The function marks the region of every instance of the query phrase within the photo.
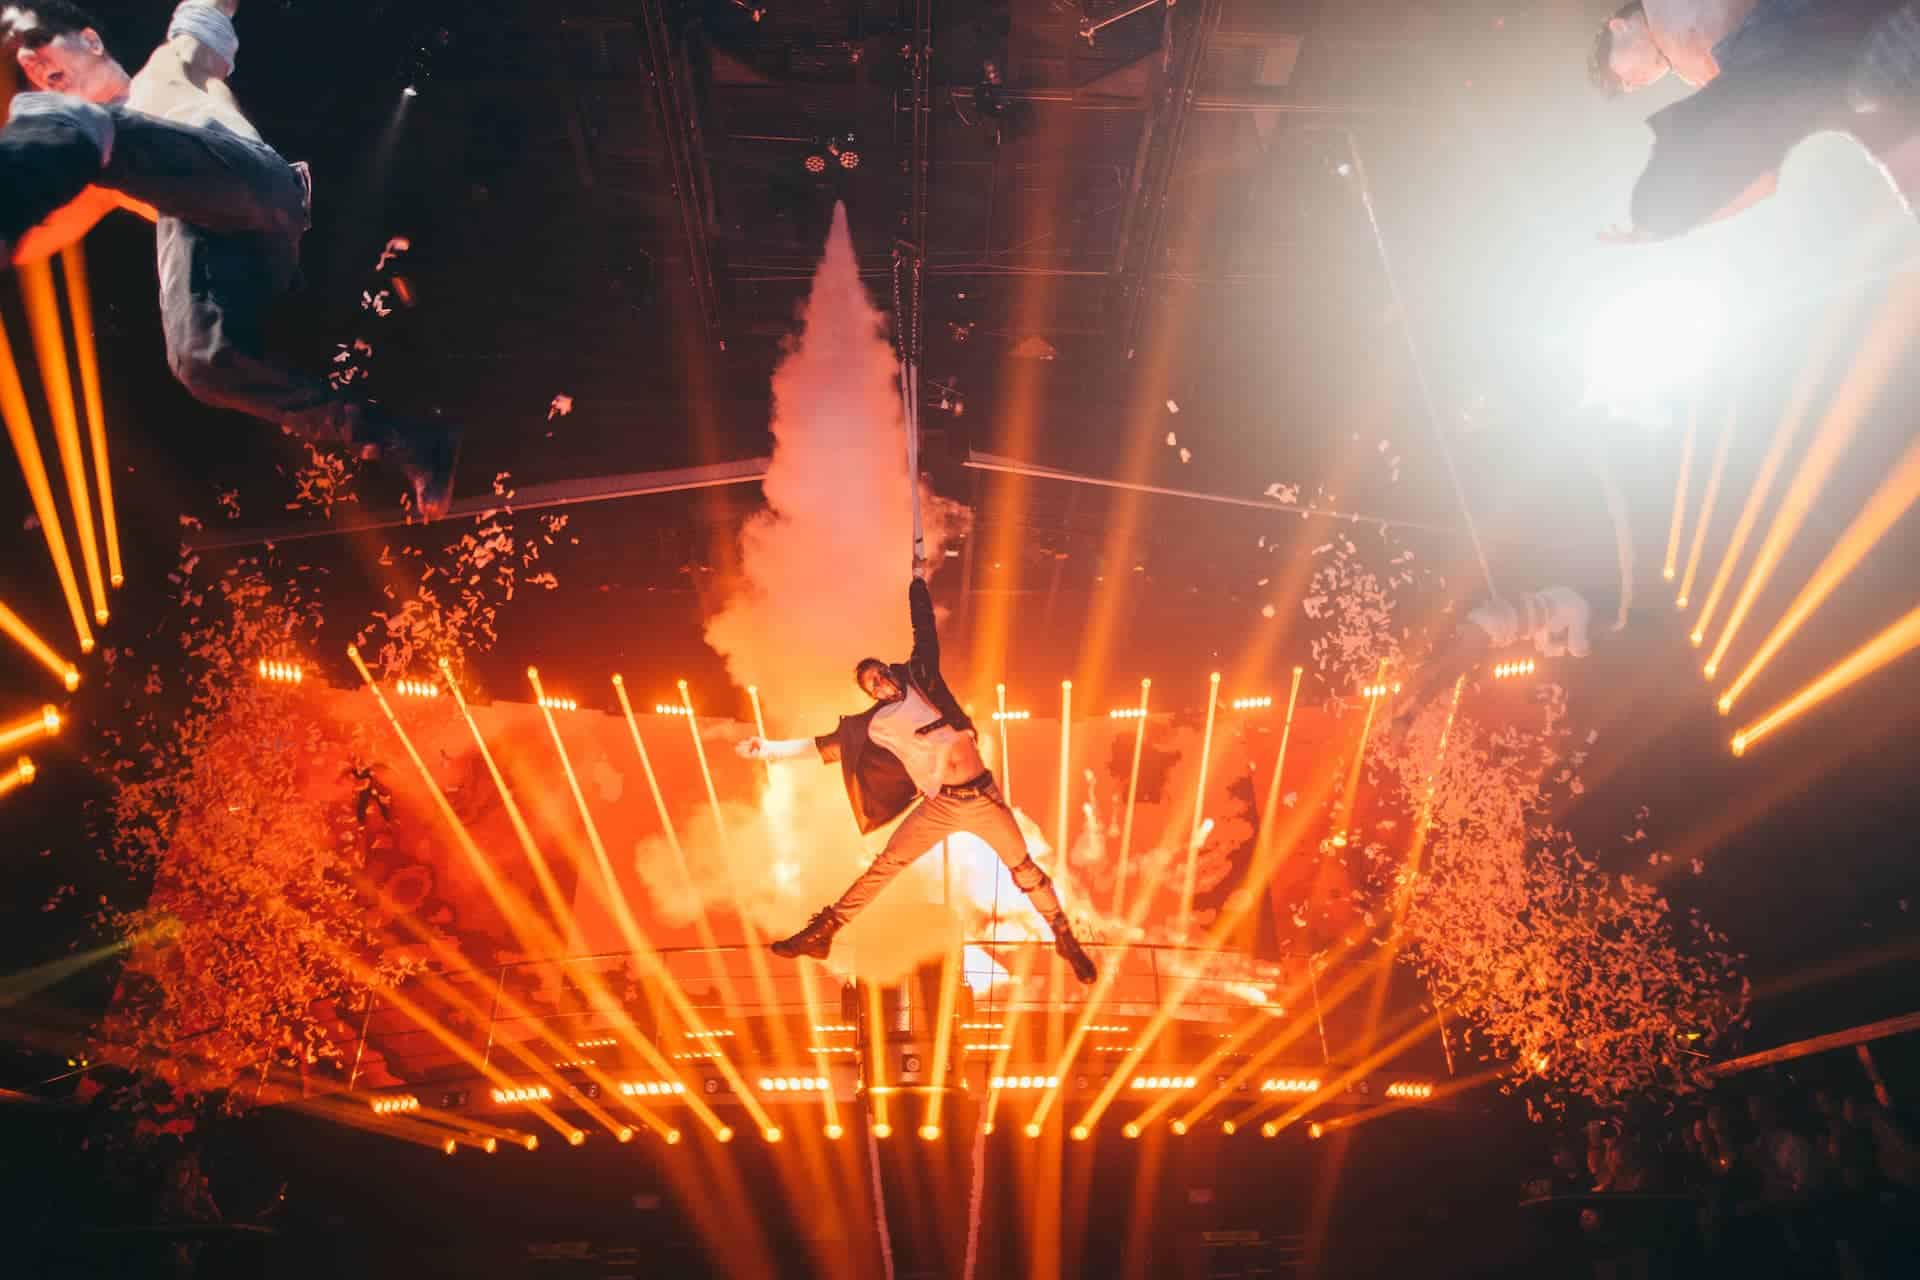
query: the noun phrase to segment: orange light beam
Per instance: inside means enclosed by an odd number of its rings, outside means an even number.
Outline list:
[[[814,988],[814,969],[804,966],[799,972],[799,978],[806,1017],[810,1028],[818,1026],[822,1022],[819,997]],[[829,1138],[842,1131],[834,1088],[830,1087],[821,1091]],[[818,1055],[809,1055],[816,1058],[820,1075],[830,1076],[830,1060]]]
[[[124,584],[124,576],[106,435],[103,400],[83,247],[78,241],[62,252],[61,259],[75,338],[75,344],[94,469],[94,480],[100,504],[109,582],[116,589]]]
[[[1130,853],[1139,773],[1142,756],[1151,682],[1150,678],[1142,678],[1141,691],[1126,803],[1123,820],[1113,910],[1118,915],[1126,915],[1126,893],[1130,864]]]
[[[1681,462],[1677,477],[1673,510],[1663,572],[1664,579],[1670,582],[1676,579],[1678,551],[1684,526],[1689,483],[1698,425],[1698,406],[1697,401],[1690,408]]]
[[[724,876],[727,888],[728,900],[732,903],[750,951],[757,945],[756,933],[742,905],[733,871],[731,839],[700,733],[687,682],[683,679],[676,682],[699,763],[711,811],[720,840]]]
[[[83,449],[56,292],[49,262],[42,261],[22,266],[19,271],[22,292],[49,406],[88,586],[95,625],[105,625],[109,615]]]
[[[1728,713],[1737,699],[1784,644],[1878,542],[1890,527],[1899,521],[1920,496],[1920,440],[1909,446],[1893,473],[1889,475],[1842,534],[1743,671],[1719,699],[1720,712]]]
[[[1676,600],[1676,607],[1683,610],[1687,607],[1703,553],[1705,542],[1717,503],[1717,498],[1735,430],[1735,416],[1733,406],[1729,405],[1726,421],[1720,434],[1703,499],[1699,521],[1695,528],[1686,568]]]
[[[1434,1015],[1419,1018],[1387,1044],[1375,1050],[1322,1085],[1321,1089],[1298,1100],[1277,1118],[1262,1125],[1262,1135],[1273,1136],[1289,1127],[1316,1107],[1337,1096],[1351,1084],[1402,1052],[1411,1044],[1431,1031],[1435,1023]],[[1247,1109],[1236,1121],[1242,1127],[1260,1114],[1270,1102],[1261,1102]],[[1395,1026],[1418,1014],[1417,1006],[1394,1019]]]
[[[0,725],[0,750],[5,750],[44,736],[52,737],[60,731],[61,720],[57,709],[51,705],[46,705],[38,711],[8,724]]]
[[[1180,975],[1130,1049],[1080,1121],[1078,1126],[1092,1130],[1191,990],[1204,974],[1204,966],[1194,966],[1190,972]],[[1279,863],[1288,856],[1304,825],[1305,815],[1314,811],[1325,794],[1323,790],[1293,818],[1293,829],[1283,849],[1276,855],[1273,840],[1259,841],[1246,877],[1247,886],[1265,886]],[[1216,947],[1219,939],[1230,936],[1260,899],[1260,893],[1249,892],[1232,896],[1198,947],[1203,950]]]
[[[926,1123],[936,1136],[940,1128],[944,1091],[938,1084],[947,1078],[947,1067],[952,1055],[952,1033],[964,956],[964,939],[947,949],[943,958],[937,1014],[938,1020],[934,1049],[932,1079],[937,1086],[930,1092]]]
[[[484,886],[496,895],[502,913],[510,922],[524,919],[547,931],[550,946],[556,953],[563,948],[562,940],[499,879],[490,862],[451,805],[395,713],[385,693],[366,666],[356,646],[349,645],[347,653],[403,747],[468,862]],[[615,1029],[625,1034],[628,1045],[662,1075],[672,1077],[676,1072],[657,1048],[636,1030],[618,1004],[597,980],[583,983],[597,1010],[608,1016]],[[636,958],[650,962],[670,997],[686,1000],[651,949],[635,948]],[[703,1100],[688,1094],[686,1103],[710,1129],[724,1127]],[[496,785],[505,793],[505,783],[495,772]],[[551,711],[546,716],[552,729]]]
[[[605,899],[631,952],[661,980],[661,986],[678,1015],[690,1028],[705,1030],[705,1022],[642,932],[618,883],[614,868],[584,795],[550,707],[544,705],[545,694],[536,668],[529,667],[527,674],[573,795],[604,890]],[[772,1125],[769,1118],[727,1054],[716,1047],[714,1061],[762,1133]]]
[[[1193,894],[1195,890],[1198,850],[1201,840],[1201,828],[1204,820],[1205,790],[1210,761],[1210,752],[1219,698],[1219,688],[1222,677],[1221,672],[1213,671],[1209,680],[1209,696],[1190,832],[1185,861],[1180,913],[1175,936],[1185,939],[1190,927]]]
[[[694,924],[702,946],[709,954],[711,971],[726,1003],[730,1008],[739,1007],[737,991],[719,953],[717,942],[703,896],[695,890],[691,870],[671,814],[666,803],[621,675],[614,674],[612,681],[633,741],[660,821],[684,888],[695,905]]]
[[[1062,680],[1061,685],[1061,716],[1056,831],[1055,878],[1065,890],[1070,862],[1069,851],[1071,788],[1070,781],[1072,680]],[[1064,899],[1068,893],[1063,892],[1060,896]]]
[[[3,417],[68,606],[82,655],[92,653],[95,644],[42,454],[40,450],[15,358],[4,328],[0,324],[0,417]]]
[[[880,989],[873,982],[863,982],[859,985],[865,989],[868,1019],[867,1032],[867,1050],[862,1056],[872,1076],[872,1086],[868,1089],[873,1137],[886,1139],[891,1133],[888,1112],[885,1066],[887,1053],[885,1028]]]
[[[1361,732],[1335,815],[1333,831],[1343,839],[1351,820],[1373,719],[1380,704],[1388,692],[1385,676],[1387,664],[1383,658],[1377,669],[1376,678],[1369,696]]]
[[[1297,1017],[1278,1035],[1247,1058],[1183,1117],[1189,1125],[1239,1088],[1242,1083],[1265,1070],[1271,1062],[1319,1024]],[[1329,993],[1332,1006],[1337,1007],[1350,997],[1384,961],[1378,952],[1343,975]],[[1315,971],[1310,963],[1306,983],[1294,983],[1282,1004],[1284,1008],[1292,1008],[1305,984],[1309,991],[1318,984]],[[1326,963],[1342,959],[1357,946],[1357,940],[1347,940]],[[1168,1108],[1150,1109],[1149,1113],[1155,1119]],[[1245,1114],[1235,1124],[1244,1123]]]
[[[0,631],[13,640],[58,679],[69,692],[76,690],[80,683],[80,674],[77,668],[53,650],[16,614],[0,601]]]
[[[1005,1077],[1023,1010],[1017,1000],[1020,991],[1031,978],[1039,956],[1037,947],[1022,947],[1015,973],[1009,974],[1009,985],[1013,992],[1004,1011],[1001,1048],[997,1050],[989,1074],[989,1093],[983,1109],[985,1126],[992,1126],[995,1120],[1001,1089],[992,1087],[992,1079]]]
[[[544,705],[547,692],[540,682],[540,670],[531,667],[525,669],[555,750],[561,757],[561,769],[586,833],[607,905],[628,949],[659,977],[662,990],[684,1023],[699,1032],[708,1026],[668,969],[641,928],[621,889],[597,823],[588,807],[588,797],[580,787],[580,776],[561,736],[561,726],[553,716],[553,708]],[[712,1060],[763,1133],[772,1123],[724,1050],[716,1049]]]
[[[1735,755],[1743,755],[1755,742],[1906,654],[1920,644],[1920,608],[1916,608],[1898,620],[1771,711],[1734,736],[1733,748]]]
[[[551,917],[550,927],[556,941],[562,942],[567,951],[571,951],[570,936],[572,932],[573,914],[506,781],[483,737],[447,660],[443,658],[438,664],[442,677],[471,733],[480,756],[494,782],[523,853],[534,873],[535,880]],[[489,863],[482,871],[483,878],[496,881]],[[509,921],[513,921],[514,913],[505,912]]]
[[[1004,799],[1009,806],[1013,804],[1012,796],[1011,771],[1006,695],[1006,687],[1004,683],[996,683],[996,693],[1001,744],[1001,772],[1000,783]]]
[[[1702,646],[1707,631],[1764,505],[1771,492],[1773,484],[1805,416],[1789,412],[1777,427],[1749,491],[1704,603],[1690,635],[1691,644],[1697,648]]]
[[[1920,286],[1910,281],[1899,285],[1873,327],[1800,464],[1704,670],[1712,678],[1748,614],[1822,490],[1833,469],[1874,402],[1892,369],[1905,357],[1920,308]]]
[[[1396,1099],[1358,1111],[1320,1121],[1321,1136],[1344,1129],[1355,1127],[1394,1114],[1432,1104],[1444,1099],[1499,1080],[1506,1074],[1506,1068],[1495,1067],[1444,1083],[1436,1083],[1430,1096],[1414,1099]]]
[[[23,756],[17,758],[13,766],[0,775],[0,797],[9,793],[33,782],[37,774],[37,768],[29,757]]]

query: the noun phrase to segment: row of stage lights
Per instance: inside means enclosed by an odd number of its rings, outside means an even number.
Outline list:
[[[0,726],[0,749],[10,748],[42,737],[52,737],[59,733],[62,723],[58,710],[51,705],[46,705],[37,713],[33,713],[9,725]],[[0,776],[0,796],[32,783],[37,776],[38,768],[30,757],[21,755]]]
[[[1131,1087],[1136,1090],[1166,1091],[1191,1089],[1197,1086],[1197,1077],[1163,1076],[1147,1077],[1135,1076],[1131,1083]]]
[[[1019,1076],[995,1076],[990,1079],[990,1088],[997,1090],[1029,1090],[1055,1088],[1059,1086],[1059,1078],[1055,1076],[1023,1075]]]
[[[435,698],[441,696],[441,688],[437,683],[406,678],[400,678],[394,684],[395,692],[401,696],[421,698]]]
[[[1493,674],[1496,679],[1504,679],[1533,674],[1537,668],[1534,659],[1525,659],[1496,664],[1493,668]]]
[[[1263,1080],[1259,1090],[1264,1093],[1276,1093],[1306,1094],[1317,1093],[1321,1088],[1322,1082],[1319,1078],[1301,1077],[1293,1077]]]
[[[1384,1095],[1390,1098],[1423,1099],[1432,1098],[1434,1086],[1429,1082],[1396,1081],[1388,1085]]]
[[[403,1114],[420,1111],[421,1103],[417,1096],[409,1094],[392,1095],[374,1099],[369,1103],[372,1113],[379,1115]]]
[[[682,1095],[686,1092],[685,1085],[679,1082],[647,1081],[626,1081],[619,1084],[619,1090],[623,1096],[667,1096]]]
[[[551,1089],[546,1086],[520,1086],[507,1088],[497,1088],[492,1091],[492,1098],[495,1103],[504,1105],[520,1103],[552,1101],[553,1095]]]
[[[762,1077],[757,1081],[761,1093],[824,1092],[831,1087],[830,1081],[825,1078],[815,1077]]]
[[[579,710],[577,701],[573,699],[546,695],[542,695],[537,699],[538,705],[544,709],[570,712]]]
[[[1391,693],[1396,694],[1400,692],[1402,687],[1399,683],[1388,684],[1382,683],[1362,687],[1361,696],[1365,698],[1384,697]]]

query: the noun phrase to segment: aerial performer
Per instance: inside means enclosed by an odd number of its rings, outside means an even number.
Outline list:
[[[789,740],[746,739],[736,747],[740,755],[771,762],[807,758],[840,765],[857,826],[864,835],[907,812],[876,859],[835,902],[814,915],[803,930],[771,945],[781,957],[827,957],[835,935],[908,865],[952,833],[967,832],[986,842],[1009,868],[1012,878],[1052,929],[1055,949],[1083,985],[1097,980],[1096,965],[1076,937],[1048,875],[1033,861],[1014,815],[979,753],[974,725],[955,699],[941,673],[936,622],[928,585],[929,567],[918,538],[909,598],[914,644],[906,664],[890,664],[874,657],[861,660],[854,671],[857,683],[875,702],[866,712],[842,718],[836,730],[818,737]]]
[[[1603,233],[1603,239],[1624,243],[1668,239],[1737,214],[1774,193],[1780,168],[1793,147],[1817,131],[1849,133],[1870,152],[1912,212],[1920,187],[1920,116],[1915,116],[1914,89],[1920,82],[1920,5],[1913,0],[1632,0],[1606,21],[1597,34],[1589,68],[1596,85],[1609,95],[1646,88],[1671,71],[1698,91],[1649,117],[1655,148],[1632,193],[1630,229]]]
[[[310,225],[312,186],[307,166],[288,162],[264,142],[228,87],[240,44],[233,20],[239,0],[189,0],[175,8],[165,41],[132,77],[109,52],[91,15],[64,0],[0,4],[0,44],[12,53],[34,90],[16,95],[0,142],[0,262],[13,265],[42,261],[81,239],[105,214],[122,207],[155,219],[162,321],[169,365],[184,389],[207,405],[249,414],[309,443],[349,447],[365,458],[381,457],[407,474],[421,515],[443,514],[449,500],[459,441],[455,430],[394,423],[320,380],[291,371],[267,358],[265,329],[270,307],[297,279],[301,238]]]

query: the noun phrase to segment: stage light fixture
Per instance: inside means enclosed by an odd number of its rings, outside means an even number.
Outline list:
[[[1427,1082],[1415,1081],[1396,1081],[1389,1084],[1385,1092],[1386,1097],[1420,1100],[1430,1098],[1433,1093],[1433,1085]]]
[[[631,1142],[634,1136],[634,1130],[629,1126],[622,1126],[616,1133],[616,1138],[619,1143],[625,1144]]]
[[[1225,1136],[1233,1136],[1237,1131],[1237,1126],[1233,1120],[1227,1120],[1222,1122],[1222,1131]]]
[[[1278,1125],[1273,1122],[1268,1122],[1262,1125],[1261,1131],[1264,1138],[1270,1139],[1276,1137],[1279,1130]]]
[[[1038,1138],[1041,1133],[1041,1126],[1037,1123],[1029,1122],[1025,1127],[1025,1133],[1028,1138]]]
[[[402,97],[406,99],[412,99],[419,96],[419,92],[416,86],[409,84],[402,89]]]
[[[824,1127],[824,1131],[826,1138],[830,1140],[839,1140],[844,1134],[844,1129],[839,1123],[830,1123]]]
[[[418,1111],[421,1106],[419,1099],[410,1093],[376,1098],[370,1101],[369,1106],[374,1113],[381,1115],[398,1114]]]
[[[575,1146],[580,1146],[584,1144],[586,1140],[586,1135],[583,1130],[576,1129],[569,1132],[567,1139],[570,1145]]]
[[[8,748],[43,736],[55,736],[59,731],[62,724],[57,709],[47,704],[40,711],[4,727],[0,727],[0,749]]]
[[[574,699],[545,695],[538,698],[538,703],[541,707],[549,710],[568,711],[578,711],[578,703]]]
[[[452,1138],[448,1138],[440,1145],[444,1155],[453,1156],[457,1150],[457,1141]]]
[[[525,1150],[532,1152],[538,1149],[539,1143],[537,1135],[527,1135],[524,1139],[522,1144]]]
[[[941,1130],[937,1125],[927,1124],[920,1127],[918,1132],[921,1139],[925,1141],[935,1141],[941,1136]]]
[[[730,1143],[735,1136],[732,1128],[728,1126],[723,1126],[713,1134],[717,1140],[722,1143]]]
[[[497,1138],[489,1136],[483,1140],[481,1144],[483,1152],[490,1155],[497,1153],[499,1144]]]
[[[1117,720],[1138,719],[1144,719],[1147,715],[1146,709],[1139,707],[1111,709],[1108,718]]]
[[[1230,703],[1231,709],[1240,711],[1270,708],[1274,704],[1271,696],[1237,698]]]
[[[434,698],[441,695],[441,687],[435,682],[401,678],[394,683],[395,692],[401,696],[423,698]]]
[[[1184,1120],[1176,1119],[1170,1125],[1171,1131],[1177,1136],[1185,1136],[1188,1132],[1188,1125]]]
[[[886,1139],[891,1137],[893,1131],[891,1125],[884,1122],[873,1124],[872,1131],[873,1135],[878,1139]]]
[[[1129,1122],[1123,1126],[1122,1132],[1124,1136],[1129,1139],[1137,1139],[1140,1135],[1141,1130],[1138,1124],[1133,1122]]]
[[[1317,1121],[1310,1123],[1308,1130],[1309,1137],[1314,1140],[1318,1140],[1324,1135],[1324,1129],[1321,1123]]]
[[[804,162],[805,168],[808,173],[818,175],[825,174],[827,167],[827,161],[825,156],[816,153],[807,155]]]
[[[300,664],[293,662],[263,659],[258,663],[257,671],[260,678],[270,683],[278,683],[299,685],[303,679],[303,669]]]
[[[991,718],[996,721],[1025,721],[1031,718],[1031,710],[1015,710],[1013,711],[996,711]]]
[[[781,1130],[775,1126],[768,1126],[763,1131],[763,1139],[770,1144],[778,1144],[782,1139],[783,1135]]]
[[[1496,664],[1493,669],[1493,674],[1496,679],[1506,679],[1533,674],[1537,668],[1534,659],[1523,659]]]
[[[1646,284],[1623,294],[1596,312],[1588,334],[1586,401],[1626,412],[1654,406],[1693,385],[1714,361],[1724,325],[1723,308],[1711,288],[1698,281],[1663,281]]]
[[[1070,1131],[1070,1137],[1075,1141],[1085,1141],[1089,1135],[1089,1129],[1083,1125],[1075,1125]]]
[[[665,1140],[668,1145],[678,1145],[682,1140],[681,1130],[671,1129],[665,1134]]]
[[[497,1088],[491,1091],[494,1103],[505,1105],[541,1101],[551,1101],[553,1094],[547,1086],[519,1086],[521,1087]]]
[[[691,712],[686,706],[678,704],[656,704],[654,708],[655,714],[671,716],[691,716]]]

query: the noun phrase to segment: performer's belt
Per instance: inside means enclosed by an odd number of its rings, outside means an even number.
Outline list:
[[[942,796],[956,799],[995,798],[998,794],[998,789],[990,770],[982,772],[973,778],[961,783],[944,785],[941,789]]]

